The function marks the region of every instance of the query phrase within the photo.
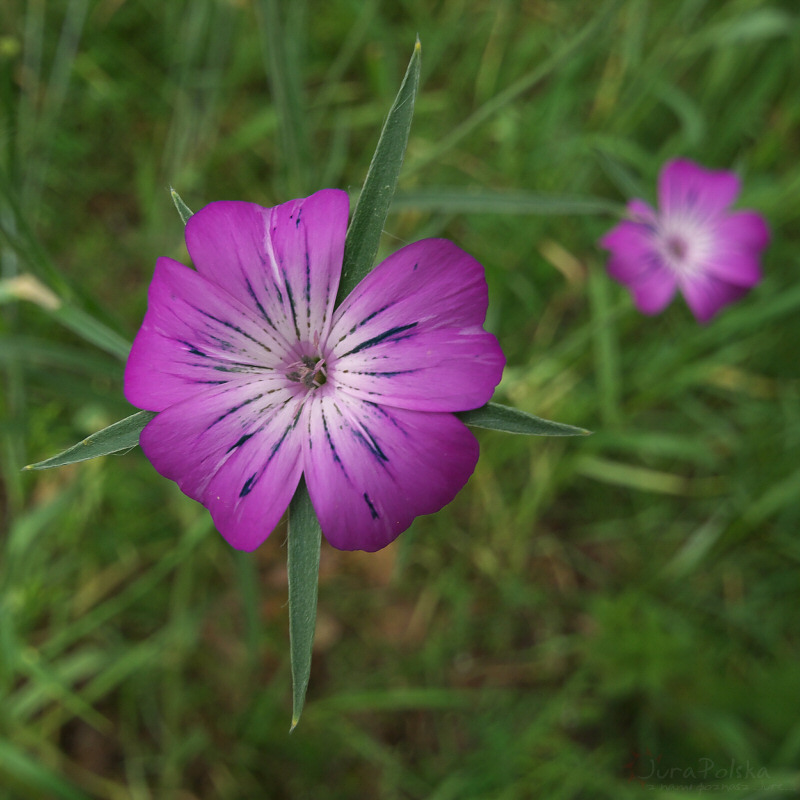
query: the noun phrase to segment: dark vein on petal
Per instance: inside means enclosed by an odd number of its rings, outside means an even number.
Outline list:
[[[369,497],[365,491],[363,494],[363,498],[369,508],[372,519],[378,519],[379,515]]]
[[[285,429],[279,440],[275,443],[271,449],[269,457],[265,466],[265,470],[280,448],[290,432],[294,429],[298,417],[295,418]]]
[[[300,415],[300,408],[289,425],[287,425],[278,441],[271,448],[269,457],[263,467],[248,477],[241,490],[239,495],[240,499],[250,493],[254,486],[264,473],[291,431],[295,428]],[[266,422],[252,433],[243,435],[237,443],[227,451],[229,453],[268,426],[269,422]],[[285,407],[286,403],[282,406]]]
[[[354,436],[374,457],[383,462],[388,462],[388,458],[382,450],[372,433],[360,422],[360,426],[364,433],[352,426],[351,430]]]
[[[248,333],[238,326],[231,322],[218,318],[209,312],[194,306],[189,306],[202,315],[225,327],[234,331],[245,338],[260,346],[268,352],[273,352],[270,348],[261,341]]]
[[[337,344],[343,341],[374,318],[394,305],[397,301],[393,301],[371,313],[361,321],[354,325],[343,335],[338,339]]]
[[[384,418],[405,436],[408,437],[408,432],[399,423],[394,416],[390,414],[379,404],[368,401],[364,401],[366,405],[370,406],[375,411],[382,415]]]
[[[363,342],[341,356],[342,357],[360,352],[386,341],[399,341],[414,335],[412,334],[404,336],[398,335],[416,327],[418,323],[415,322],[404,325],[394,327]]]
[[[275,328],[269,316],[258,299],[249,279],[246,276],[245,281],[248,292],[262,316],[269,326]]]
[[[301,335],[299,330],[294,299],[291,287],[289,284],[288,278],[284,270],[283,275],[285,282],[285,287],[290,308],[293,323],[296,336],[300,340]]]
[[[189,342],[185,340],[177,340],[187,348],[189,353],[193,355],[205,358],[210,358],[210,355],[201,351]]]
[[[311,323],[311,270],[308,240],[308,232],[307,228],[304,228],[305,238],[305,276],[306,280],[305,287],[306,314],[307,322],[307,326],[310,331]]]
[[[249,494],[252,489],[257,481],[258,474],[257,472],[250,475],[246,480],[239,494],[239,497],[242,498]]]
[[[337,451],[332,439],[325,414],[324,409],[321,409],[321,416],[325,435],[335,463],[337,463],[345,476],[349,480],[347,473]]]
[[[228,454],[239,447],[255,435],[259,430],[248,433],[241,436],[239,440],[226,451],[226,454]]]
[[[362,327],[377,316],[390,308],[397,302],[393,301],[371,313],[355,326],[354,330]]]
[[[393,377],[401,375],[415,373],[421,370],[417,368],[412,368],[412,369],[392,371],[369,371],[347,370],[348,374],[358,375],[390,377]]]
[[[207,427],[206,431],[230,415],[238,411],[242,408],[262,398],[265,394],[261,393],[244,401],[236,406],[232,407],[222,414]]]
[[[248,362],[227,362],[224,364],[219,364],[213,367],[214,370],[219,371],[237,373],[258,372],[273,371],[274,368]]]

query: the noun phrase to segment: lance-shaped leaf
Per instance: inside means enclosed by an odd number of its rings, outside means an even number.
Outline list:
[[[64,451],[46,460],[26,466],[24,470],[39,470],[63,466],[68,464],[87,460],[97,457],[126,451],[139,444],[139,435],[141,431],[150,420],[156,416],[156,412],[146,411],[140,411],[105,428]]]
[[[408,139],[419,81],[421,58],[421,46],[418,39],[400,89],[384,125],[347,233],[342,273],[337,298],[337,306],[346,297],[372,268],[379,245],[381,234],[395,190]]]
[[[592,433],[585,429],[544,419],[514,408],[495,403],[490,403],[477,409],[456,413],[457,417],[470,426],[518,434],[548,436],[567,436],[588,435]]]

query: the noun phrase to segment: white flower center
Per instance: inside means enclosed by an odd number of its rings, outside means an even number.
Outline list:
[[[656,231],[656,246],[666,266],[678,275],[687,277],[702,271],[713,246],[713,235],[708,223],[700,221],[689,216],[662,219]]]
[[[317,388],[325,384],[327,380],[326,362],[324,357],[318,356],[314,356],[304,355],[299,360],[288,365],[286,373],[286,376],[290,381],[302,384],[305,388],[309,390]]]

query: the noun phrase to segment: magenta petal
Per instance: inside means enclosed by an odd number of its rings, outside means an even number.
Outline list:
[[[743,211],[731,213],[717,222],[714,228],[714,246],[705,258],[703,265],[704,270],[709,276],[742,288],[750,288],[760,282],[762,276],[759,260],[760,251],[769,244],[769,230],[762,216],[754,212]]]
[[[285,390],[268,391],[258,382],[244,382],[208,390],[187,401],[169,407],[152,420],[141,433],[140,442],[145,454],[159,473],[177,483],[183,492],[209,509],[217,529],[234,548],[252,551],[267,538],[286,509],[298,484],[302,470],[301,445],[296,424],[300,404]]]
[[[619,224],[605,235],[599,242],[602,247],[611,251],[611,255],[607,267],[609,274],[620,282],[628,284],[640,278],[643,273],[649,273],[652,269],[661,266],[661,261],[655,248],[653,230],[649,225],[626,220]]]
[[[702,218],[712,217],[721,213],[734,202],[740,191],[740,182],[735,173],[724,171],[716,171],[708,170],[688,160],[678,159],[670,162],[663,168],[659,177],[658,191],[660,212],[665,215],[698,216]]]
[[[478,458],[478,444],[466,426],[451,414],[419,412],[380,406],[352,399],[342,402],[332,396],[311,402],[305,409],[309,435],[304,455],[306,480],[312,502],[327,540],[338,549],[375,551],[387,545],[409,526],[416,515],[434,513],[451,501],[470,477]]]
[[[706,273],[710,279],[715,279],[746,289],[751,288],[760,282],[762,275],[758,258],[750,253],[722,250],[717,253],[709,256],[704,265]]]
[[[337,190],[322,190],[307,198],[295,200],[272,208],[264,208],[255,204],[235,201],[211,203],[192,216],[186,226],[187,247],[198,272],[235,296],[270,327],[276,327],[288,341],[318,342],[327,332],[340,277],[349,207],[347,193]]]
[[[672,300],[677,288],[677,279],[667,268],[655,268],[641,276],[629,286],[636,306],[642,313],[652,315],[660,313]]]
[[[706,323],[725,306],[736,301],[749,291],[747,287],[737,286],[717,279],[710,275],[698,275],[682,281],[681,290],[691,311],[700,322]]]
[[[496,338],[482,328],[489,299],[482,266],[450,241],[431,239],[408,245],[384,261],[363,279],[337,311],[330,339],[334,357],[329,377],[347,394],[366,400],[377,400],[395,407],[435,411],[467,410],[488,403],[501,376],[505,360]]]
[[[641,223],[652,226],[657,223],[657,215],[654,209],[647,203],[638,199],[633,199],[627,205],[627,210],[629,217],[632,221]]]
[[[138,408],[158,411],[189,398],[206,388],[230,379],[247,375],[258,377],[268,375],[285,355],[287,345],[232,296],[184,265],[167,258],[161,258],[157,262],[148,297],[148,311],[134,341],[125,370],[125,397]]]

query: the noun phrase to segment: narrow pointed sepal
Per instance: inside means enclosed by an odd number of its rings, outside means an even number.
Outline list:
[[[495,403],[489,403],[479,408],[457,413],[457,417],[468,426],[526,435],[555,436],[578,436],[591,435],[591,431],[577,427],[544,419],[514,408]]]
[[[172,200],[185,226],[193,213],[190,208],[187,206],[178,193],[171,185],[170,190]]]
[[[155,412],[147,411],[140,411],[93,434],[75,445],[48,459],[26,466],[23,470],[40,470],[58,467],[103,456],[127,451],[139,444],[139,436],[146,424],[156,416]]]
[[[301,480],[289,507],[288,542],[288,592],[290,635],[290,654],[293,688],[293,708],[290,732],[297,726],[303,710],[310,674],[316,620],[321,533],[320,526],[311,503],[305,482]]]

